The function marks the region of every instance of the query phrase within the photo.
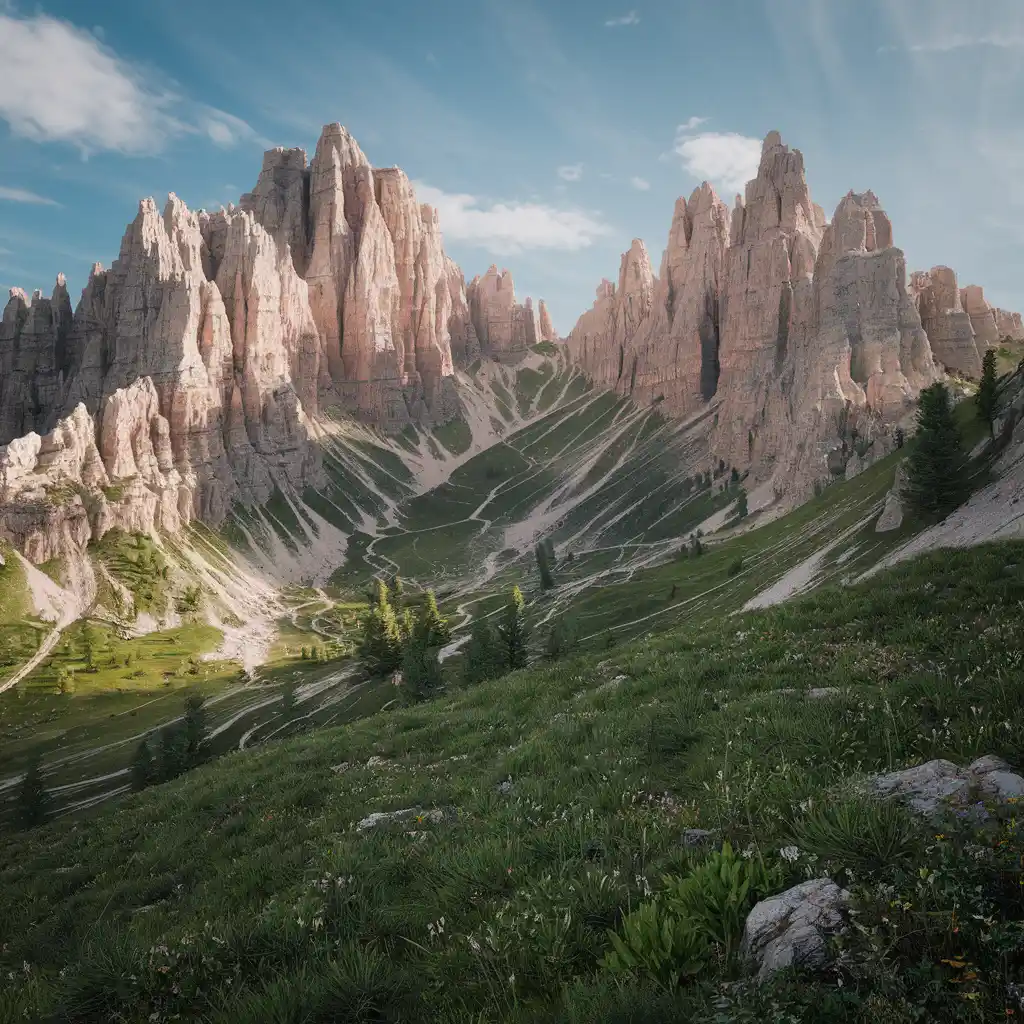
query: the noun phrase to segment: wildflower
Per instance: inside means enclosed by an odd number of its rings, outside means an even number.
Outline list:
[[[798,847],[794,845],[790,845],[780,849],[780,856],[789,863],[795,862],[800,857],[800,851]]]

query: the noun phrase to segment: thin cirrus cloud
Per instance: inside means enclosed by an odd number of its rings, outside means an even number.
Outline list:
[[[640,20],[638,13],[634,10],[630,10],[627,14],[622,16],[611,18],[605,21],[604,26],[610,28],[632,26],[637,25]]]
[[[63,142],[77,146],[84,155],[104,150],[139,156],[159,152],[170,138],[186,135],[203,135],[217,146],[229,147],[245,141],[264,142],[246,122],[230,114],[183,98],[148,72],[121,58],[95,35],[68,22],[43,14],[22,17],[0,12],[0,65],[5,69],[0,81],[0,120],[6,121],[15,135],[40,143]]]
[[[1024,49],[1024,36],[1011,34],[1001,35],[993,33],[985,35],[975,36],[963,34],[954,34],[916,42],[911,42],[903,46],[891,45],[884,45],[878,48],[879,53],[898,52],[902,51],[914,53],[950,53],[966,49],[984,48],[1003,49]]]
[[[632,176],[630,179],[630,183],[633,188],[639,191],[646,191],[650,190],[650,183],[645,179],[639,176]]]
[[[533,250],[576,251],[590,247],[598,238],[611,234],[611,229],[594,215],[580,210],[561,209],[537,202],[489,202],[469,194],[450,194],[422,182],[413,182],[418,200],[437,208],[445,239],[478,247],[502,256]]]
[[[677,128],[673,151],[681,160],[684,169],[695,178],[706,180],[728,192],[742,192],[747,181],[756,176],[762,148],[762,141],[733,132],[694,131],[708,119],[692,117]]]
[[[580,181],[583,175],[583,166],[581,162],[573,165],[563,165],[557,168],[558,177],[567,182],[576,182]]]
[[[56,201],[26,189],[4,186],[0,186],[0,201],[7,201],[25,204],[53,206],[57,207],[61,205]]]

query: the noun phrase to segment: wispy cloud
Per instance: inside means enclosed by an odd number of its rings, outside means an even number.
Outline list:
[[[12,187],[0,186],[0,200],[4,200],[18,203],[51,206],[57,207],[61,205],[57,201],[28,190]]]
[[[593,214],[578,209],[561,209],[537,202],[493,202],[468,194],[450,194],[422,182],[413,182],[418,199],[435,207],[438,212],[442,231],[446,240],[456,241],[483,248],[497,255],[509,255],[531,250],[577,251],[589,247],[599,238],[611,233],[611,228]]]
[[[232,146],[243,141],[263,141],[247,123],[227,113],[187,100],[150,70],[136,66],[118,56],[95,35],[68,22],[42,14],[23,17],[0,12],[0,64],[5,70],[0,82],[0,119],[7,121],[13,134],[38,142],[66,142],[76,146],[85,154],[103,149],[136,156],[160,151],[169,139],[186,134],[202,134],[219,146]]]
[[[638,24],[640,22],[640,18],[638,14],[635,10],[631,10],[625,15],[612,18],[605,21],[604,25],[609,28],[631,26]]]
[[[693,132],[708,119],[692,117],[677,128],[673,152],[682,159],[682,165],[687,172],[698,179],[706,180],[728,192],[742,192],[747,181],[756,176],[762,147],[761,140],[730,132]]]
[[[895,52],[928,53],[949,53],[965,49],[990,48],[1010,50],[1017,49],[1024,49],[1024,35],[1003,35],[992,33],[981,35],[952,34],[927,40],[911,41],[901,45],[884,45],[878,48],[878,53]]]
[[[639,176],[632,176],[630,179],[630,183],[633,188],[639,191],[648,191],[651,187],[649,182],[645,179]]]
[[[569,182],[576,182],[580,181],[583,175],[583,163],[579,163],[571,165],[564,165],[557,168],[557,174],[563,180]]]

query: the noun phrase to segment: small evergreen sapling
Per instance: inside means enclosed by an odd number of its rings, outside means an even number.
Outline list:
[[[466,685],[471,685],[501,676],[507,670],[502,643],[495,630],[487,619],[479,618],[473,621],[471,628],[470,639],[467,645],[463,669],[463,680]]]

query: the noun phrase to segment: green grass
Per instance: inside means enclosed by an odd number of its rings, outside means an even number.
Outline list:
[[[472,432],[468,424],[463,419],[454,419],[435,428],[434,435],[441,445],[454,455],[460,455],[468,451],[472,444]]]
[[[158,616],[166,612],[169,595],[168,566],[164,555],[151,538],[141,533],[127,534],[119,529],[109,530],[99,541],[89,544],[94,554],[114,579],[131,593],[136,613],[150,612]],[[123,602],[119,591],[110,587],[109,594],[116,611],[121,612]]]
[[[614,652],[527,670],[427,703],[224,758],[97,814],[76,830],[61,822],[0,840],[0,970],[13,973],[5,1005],[34,1019],[145,1019],[153,1013],[214,1021],[331,1020],[343,1006],[348,1020],[499,1021],[723,1020],[876,1021],[882,1004],[904,1020],[1002,1020],[1006,980],[1021,977],[1017,938],[1000,923],[1024,911],[1012,869],[1000,904],[998,846],[974,855],[924,829],[893,846],[896,824],[869,818],[871,846],[840,815],[814,824],[800,806],[830,806],[856,776],[945,756],[961,764],[983,752],[1024,764],[1019,718],[1019,606],[1024,597],[1024,543],[934,554],[850,589],[828,589],[778,609],[654,636]],[[645,975],[610,978],[601,966],[611,930],[670,874],[687,876],[703,855],[683,849],[679,836],[686,827],[713,828],[740,849],[751,845],[772,869],[777,888],[822,871],[838,872],[860,913],[839,972],[722,988],[735,966],[719,959],[680,990],[659,991]],[[448,809],[446,821],[356,831],[356,822],[373,811],[415,807]],[[964,987],[947,982],[960,955],[976,964],[974,1017],[960,1017]],[[797,832],[822,851],[825,861],[788,864],[777,853]],[[827,705],[800,696],[812,685],[843,688]],[[937,874],[919,893],[919,867]],[[879,863],[877,851],[902,850],[892,862]],[[953,936],[948,923],[957,905],[961,931]],[[513,787],[505,796],[494,787],[508,777]]]
[[[558,347],[551,342],[543,341],[531,346],[531,350],[536,353],[548,357],[556,357],[558,354]]]
[[[24,568],[14,552],[9,546],[0,542],[0,596],[0,623],[19,623],[28,612],[27,585]]]

